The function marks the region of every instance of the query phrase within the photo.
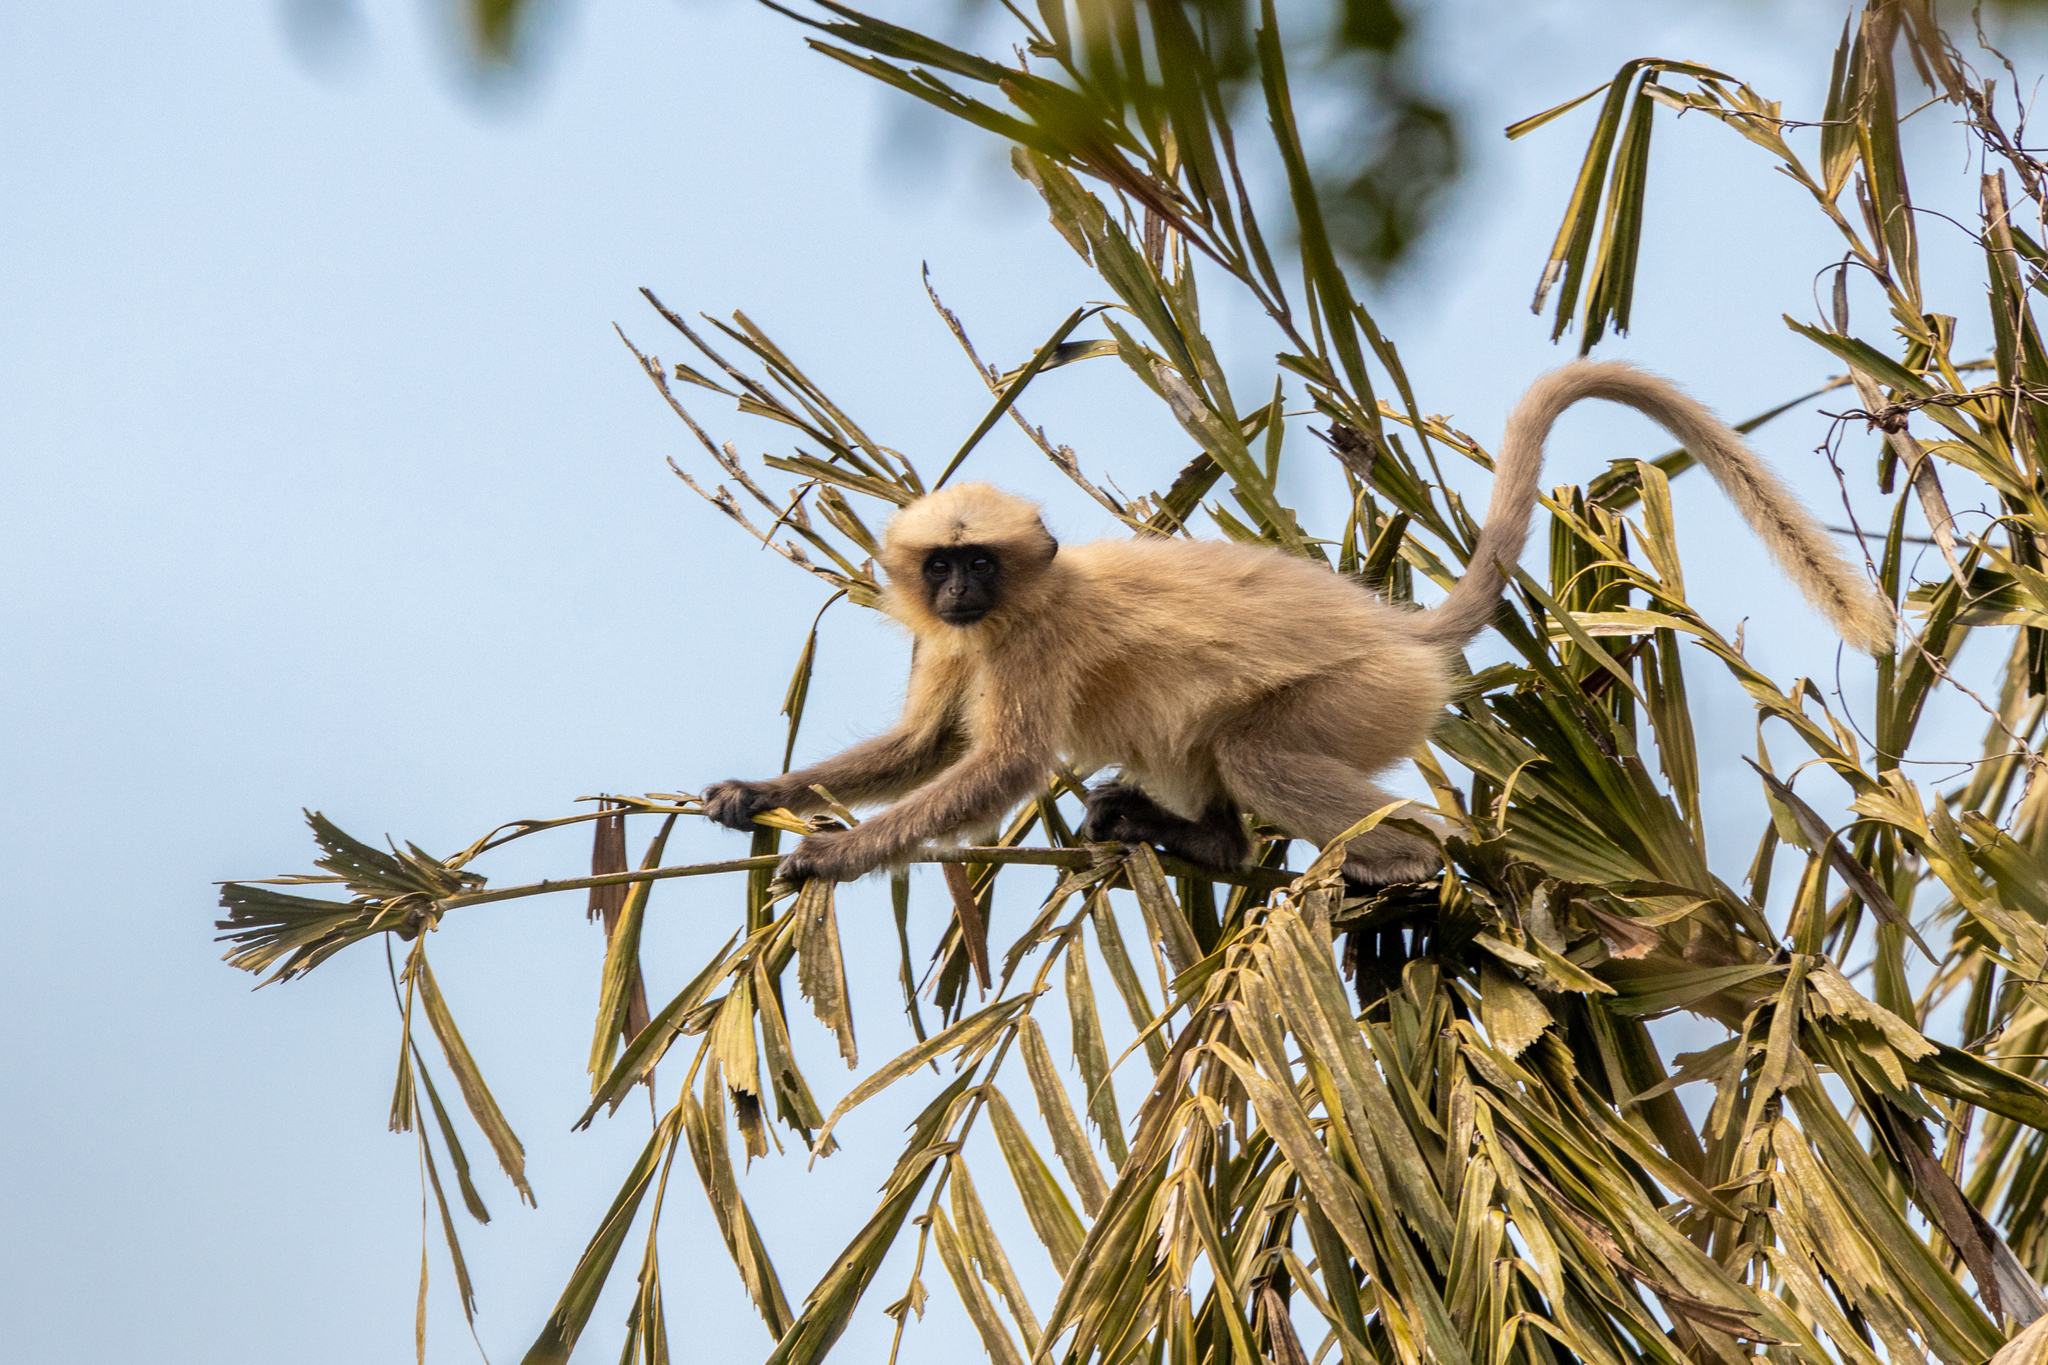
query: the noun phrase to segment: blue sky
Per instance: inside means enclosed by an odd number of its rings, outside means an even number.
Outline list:
[[[748,546],[662,464],[699,458],[611,330],[680,359],[637,285],[685,311],[743,308],[887,443],[926,457],[957,445],[987,400],[922,296],[921,263],[993,360],[1016,365],[1094,285],[990,144],[909,118],[898,99],[805,49],[794,25],[736,0],[631,0],[564,11],[549,59],[520,87],[477,99],[424,5],[375,0],[342,46],[309,57],[268,0],[208,6],[23,5],[0,19],[0,252],[0,637],[4,643],[0,859],[8,941],[0,966],[0,1311],[21,1361],[389,1361],[409,1357],[420,1223],[412,1143],[384,1133],[396,1029],[374,949],[262,993],[217,961],[212,881],[304,869],[303,805],[355,832],[450,852],[505,818],[558,814],[593,791],[681,790],[774,768],[782,738],[776,709],[819,588]],[[1423,22],[1434,81],[1465,110],[1474,170],[1415,272],[1376,305],[1430,408],[1489,442],[1527,379],[1565,357],[1526,308],[1585,136],[1577,119],[1508,145],[1496,131],[1651,54],[1709,62],[1811,111],[1841,13],[1832,6],[1449,1]],[[492,1359],[518,1359],[646,1132],[639,1112],[574,1136],[601,938],[565,898],[483,908],[436,936],[435,969],[530,1155],[537,1211],[486,1181],[496,1223],[467,1234]],[[1813,315],[1812,277],[1838,253],[1782,179],[1718,126],[1661,122],[1634,336],[1602,349],[1672,374],[1737,418],[1810,387],[1829,370],[1778,318]],[[1776,675],[1834,677],[1834,641],[1777,580],[1717,493],[1688,479],[1679,492],[1694,597]],[[906,1110],[884,1108],[841,1129],[847,1151],[805,1177],[794,1158],[759,1165],[747,1184],[795,1298],[863,1217]],[[1182,439],[1107,362],[1049,375],[1026,401],[1033,417],[1134,493],[1183,461]],[[841,607],[830,618],[800,757],[878,729],[898,698],[905,648],[873,615]],[[695,1358],[753,1360],[768,1349],[693,1187],[673,1198],[665,1275]],[[883,895],[861,886],[840,902],[869,1061],[903,1041]],[[733,927],[731,893],[658,894],[647,951],[654,993],[671,992]],[[1668,447],[1639,418],[1580,413],[1553,444],[1554,482]],[[981,474],[1043,497],[1062,539],[1108,533],[1104,520],[1003,433],[975,456]],[[1729,756],[1709,780],[1719,870],[1738,878],[1764,819],[1750,779]],[[1929,296],[1963,314],[1980,298],[1968,243],[1927,228]],[[1755,742],[1747,703],[1697,670],[1702,748],[1729,755]],[[1809,498],[1833,499],[1810,413],[1761,441]],[[1210,295],[1225,361],[1256,389],[1273,349],[1254,317]],[[484,868],[500,883],[572,872],[588,855],[582,837],[527,844]],[[1915,186],[1924,203],[1966,205],[1974,183],[1952,128],[1915,128],[1953,183]],[[875,1360],[904,1271],[891,1264],[840,1350]],[[907,1359],[948,1360],[969,1338],[940,1286]],[[437,1250],[433,1356],[470,1356]],[[1924,752],[1969,757],[1982,721],[1966,708],[1930,725]],[[738,856],[739,835],[683,828],[670,859]],[[706,401],[698,418],[757,452],[775,437]],[[844,1087],[821,1037],[799,1039],[828,1105]],[[603,1304],[585,1347],[615,1353],[623,1302]],[[1327,509],[1327,487],[1304,477],[1288,490],[1312,516]],[[918,932],[940,924],[925,886]]]

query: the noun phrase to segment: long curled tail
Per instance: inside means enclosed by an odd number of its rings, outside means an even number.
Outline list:
[[[1579,361],[1539,377],[1508,417],[1486,520],[1466,572],[1443,603],[1424,615],[1421,636],[1433,642],[1461,648],[1491,622],[1504,585],[1500,565],[1514,566],[1523,550],[1535,502],[1547,435],[1558,415],[1584,398],[1601,398],[1635,408],[1665,427],[1727,492],[1781,568],[1852,646],[1878,656],[1892,650],[1895,631],[1893,607],[1836,550],[1821,527],[1735,431],[1669,381],[1623,362]]]

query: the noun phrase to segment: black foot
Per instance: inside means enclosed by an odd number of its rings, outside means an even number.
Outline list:
[[[1384,852],[1375,857],[1361,857],[1354,851],[1345,861],[1341,872],[1352,895],[1372,895],[1391,887],[1436,882],[1443,867],[1442,859],[1435,850],[1416,840],[1414,849]]]
[[[1086,799],[1087,815],[1083,825],[1084,836],[1096,841],[1139,842],[1155,845],[1167,853],[1204,866],[1227,868],[1243,865],[1250,851],[1236,810],[1227,803],[1216,804],[1197,822],[1166,811],[1134,784],[1113,781],[1090,791]]]

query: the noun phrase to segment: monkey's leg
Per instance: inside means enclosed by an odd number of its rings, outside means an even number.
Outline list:
[[[1292,836],[1324,845],[1362,818],[1398,799],[1375,784],[1363,771],[1329,755],[1272,747],[1268,736],[1228,738],[1217,743],[1218,768],[1230,797]],[[1434,877],[1442,864],[1433,846],[1416,836],[1382,825],[1350,841],[1343,870],[1346,880],[1365,887]]]
[[[1396,800],[1358,769],[1331,757],[1272,747],[1267,736],[1218,745],[1219,766],[1228,791],[1259,815],[1294,836],[1325,845],[1358,820]],[[1434,847],[1416,836],[1382,826],[1350,841],[1342,871],[1347,883],[1358,888],[1425,879],[1435,874],[1441,863]],[[1391,926],[1347,934],[1343,952],[1361,1008],[1369,1008],[1400,985],[1404,965],[1421,949],[1423,933],[1418,926],[1413,949],[1404,940],[1404,926]]]
[[[1173,855],[1204,866],[1228,868],[1242,866],[1250,851],[1237,810],[1227,800],[1214,803],[1199,820],[1189,820],[1163,808],[1134,784],[1113,781],[1091,790],[1086,799],[1087,814],[1084,826],[1087,836],[1093,840],[1150,843]]]

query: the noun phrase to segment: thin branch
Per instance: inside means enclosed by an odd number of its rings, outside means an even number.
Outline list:
[[[540,882],[455,896],[436,902],[436,914],[467,906],[573,890],[773,868],[782,860],[780,854]],[[920,850],[903,860],[915,864],[1023,864],[1082,870],[1095,865],[1096,854],[1087,849],[1015,848],[988,846]],[[1291,885],[1298,873],[1260,868],[1221,869],[1202,866],[1162,853],[1158,860],[1168,875],[1202,879],[1269,891]]]

